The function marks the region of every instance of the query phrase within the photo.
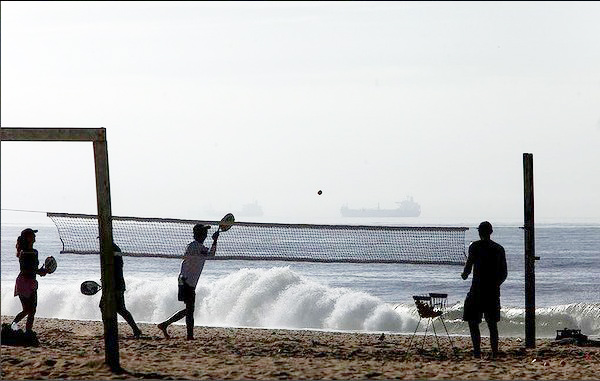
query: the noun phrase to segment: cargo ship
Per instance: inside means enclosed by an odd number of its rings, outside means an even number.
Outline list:
[[[254,203],[248,204],[243,205],[241,210],[236,213],[236,215],[238,215],[242,217],[258,217],[263,216],[263,210],[261,206],[255,201]]]
[[[362,209],[354,209],[348,208],[346,204],[340,208],[342,216],[347,217],[416,217],[420,216],[421,208],[419,204],[415,202],[412,197],[408,197],[407,199],[401,202],[397,202],[398,207],[394,209],[382,209],[378,207],[369,209],[364,208]]]

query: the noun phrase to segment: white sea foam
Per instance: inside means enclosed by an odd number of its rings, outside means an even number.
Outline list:
[[[301,329],[346,330],[354,331],[412,333],[419,319],[413,304],[390,305],[379,298],[365,292],[320,284],[286,267],[242,269],[219,278],[201,277],[197,288],[196,325]],[[175,276],[150,279],[127,277],[126,305],[136,320],[142,322],[160,322],[184,306],[177,300],[177,285]],[[40,284],[37,316],[71,319],[100,320],[99,305],[100,293],[94,296],[85,296],[79,293],[79,282],[70,281],[62,284],[49,282]],[[583,333],[590,335],[600,335],[600,303],[581,303],[540,308],[536,312],[537,334],[542,337],[555,336],[555,330],[566,327],[582,329]],[[502,308],[502,320],[499,325],[501,336],[522,336],[524,328],[524,308]],[[456,303],[448,308],[445,318],[447,327],[451,334],[468,334],[468,327],[462,320],[462,303]],[[13,282],[2,281],[2,314],[14,315],[20,311],[19,299],[13,297]],[[436,323],[438,333],[443,331],[443,327]],[[425,322],[421,322],[420,330],[425,330]],[[481,328],[485,335],[485,323]]]
[[[200,325],[287,328],[306,328],[336,330],[391,331],[401,332],[416,325],[415,317],[408,313],[398,313],[382,300],[366,293],[344,288],[334,288],[318,284],[285,267],[277,267],[266,269],[242,269],[211,282],[201,279],[197,288],[196,323]],[[170,277],[161,279],[127,278],[126,306],[138,321],[149,322],[160,322],[184,306],[177,299],[176,279]],[[101,319],[98,305],[100,293],[90,297],[80,294],[78,284],[74,282],[63,284],[40,284],[37,316],[73,319]],[[12,296],[13,286],[11,282],[2,282],[2,314],[14,314],[20,311],[19,299]]]

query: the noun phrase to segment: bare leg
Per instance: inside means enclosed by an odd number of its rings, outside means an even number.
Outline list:
[[[123,308],[117,311],[126,321],[129,324],[133,331],[133,335],[136,337],[140,336],[142,332],[141,331],[135,322],[131,314],[127,309]]]
[[[13,323],[17,323],[19,322],[26,316],[31,312],[32,302],[31,298],[26,298],[22,296],[19,296],[20,301],[22,306],[22,311],[16,315],[13,321]]]
[[[481,337],[479,327],[479,323],[475,321],[469,321],[468,323],[469,325],[470,333],[473,345],[473,356],[477,358],[481,357],[480,347],[481,341]]]
[[[485,321],[487,322],[490,334],[490,341],[492,353],[492,357],[496,357],[498,353],[499,340],[499,336],[498,331],[497,322],[493,321]]]
[[[170,337],[167,331],[168,326],[174,322],[178,321],[185,317],[186,315],[186,309],[184,309],[179,311],[165,321],[159,324],[158,323],[158,328],[162,331],[165,338],[170,338]]]
[[[27,317],[26,324],[26,331],[32,331],[36,310],[35,306],[29,313]]]
[[[189,340],[193,340],[194,318],[195,302],[194,300],[190,301],[192,302],[186,303],[186,319],[187,339]]]
[[[22,311],[16,315],[13,321],[13,323],[17,323],[21,321],[26,315],[27,317],[28,311],[22,310],[24,311]]]
[[[22,305],[23,311],[18,314],[12,322],[17,323],[27,316],[26,325],[26,331],[32,331],[36,311],[37,303],[37,295],[35,292],[31,297],[27,298],[20,296],[19,297]]]

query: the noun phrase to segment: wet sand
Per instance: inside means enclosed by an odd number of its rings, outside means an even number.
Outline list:
[[[102,322],[37,318],[34,327],[41,344],[35,348],[1,346],[1,379],[77,379],[86,380],[134,378],[157,379],[435,379],[600,379],[600,348],[571,345],[556,345],[550,339],[538,340],[536,349],[525,349],[523,341],[517,338],[501,338],[501,356],[495,360],[489,359],[489,340],[482,338],[483,359],[472,359],[469,337],[452,337],[457,350],[452,352],[447,336],[440,336],[441,350],[437,350],[432,337],[423,343],[423,352],[414,346],[407,352],[410,336],[292,330],[196,327],[194,341],[185,340],[185,325],[174,325],[169,328],[172,338],[166,340],[154,324],[139,324],[145,335],[139,339],[133,338],[129,327],[124,323],[119,324],[121,365],[126,372],[113,375],[104,363],[104,344]],[[12,317],[2,316],[2,322],[10,322]],[[416,345],[420,347],[422,337],[417,336]]]

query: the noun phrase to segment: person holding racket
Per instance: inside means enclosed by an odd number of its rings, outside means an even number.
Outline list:
[[[125,304],[124,295],[126,288],[123,273],[123,258],[121,254],[121,250],[118,245],[113,242],[114,260],[114,285],[116,293],[116,312],[123,317],[133,330],[133,334],[135,338],[139,338],[142,334],[142,332],[136,324],[132,315],[126,308]],[[99,306],[102,311],[103,308],[104,300],[102,296]]]
[[[23,230],[17,240],[16,247],[16,255],[19,259],[20,272],[16,279],[14,295],[19,297],[22,307],[22,311],[16,315],[11,325],[14,327],[27,315],[26,326],[26,333],[31,335],[37,306],[37,295],[38,283],[36,279],[37,275],[44,276],[49,273],[44,266],[39,267],[38,251],[32,247],[35,241],[37,230],[28,228]]]
[[[195,289],[204,266],[207,256],[215,256],[220,228],[212,235],[213,242],[210,251],[204,244],[210,225],[196,224],[193,229],[194,241],[188,244],[181,266],[179,277],[178,296],[178,300],[185,302],[185,308],[177,312],[167,320],[158,324],[158,327],[166,338],[170,338],[167,329],[169,325],[185,317],[187,332],[187,340],[193,340],[195,300]]]

